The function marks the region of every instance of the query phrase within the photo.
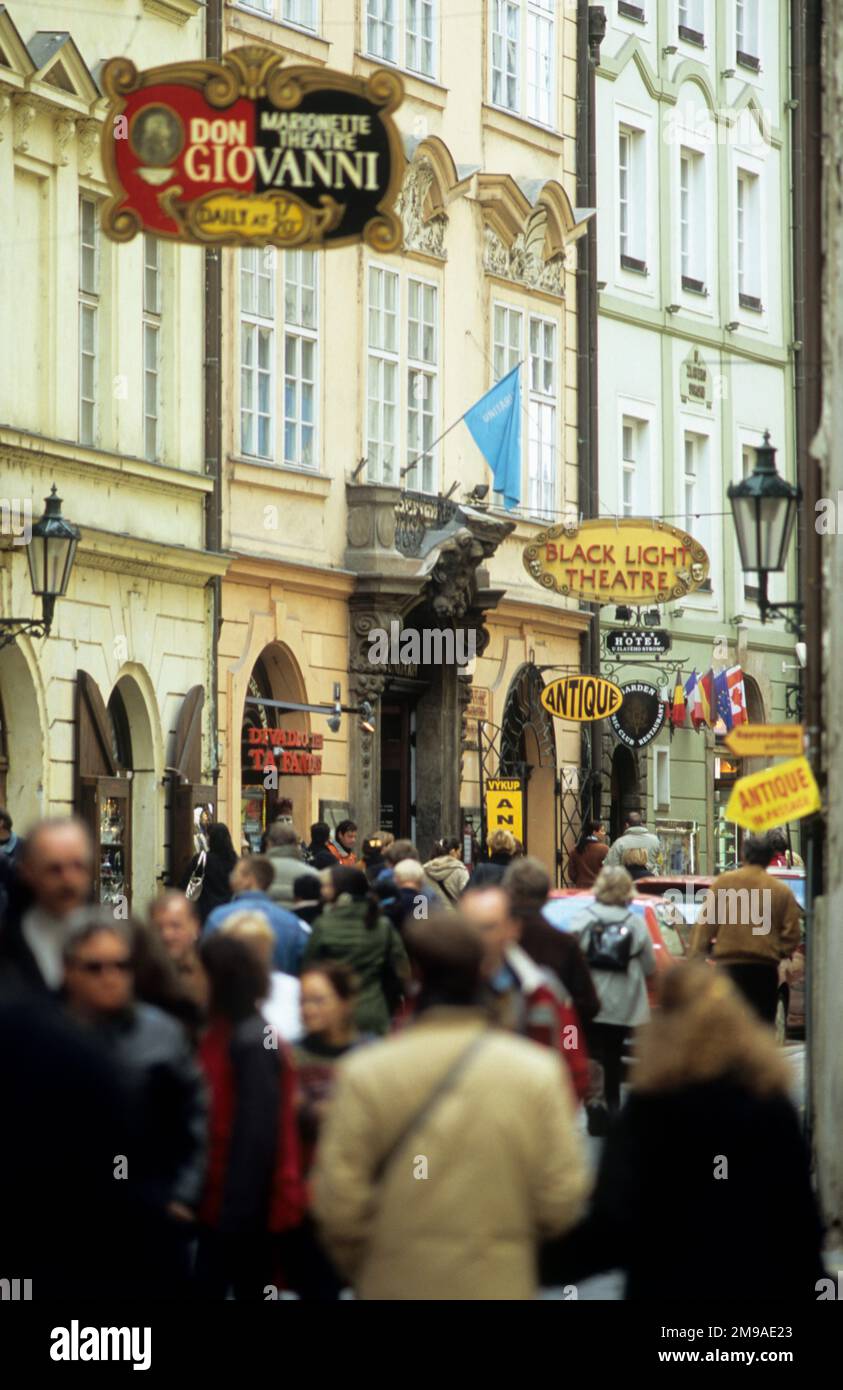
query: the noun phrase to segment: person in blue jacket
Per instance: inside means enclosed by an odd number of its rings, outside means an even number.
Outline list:
[[[210,913],[204,925],[203,938],[218,930],[226,920],[234,914],[246,911],[260,913],[265,916],[275,936],[275,947],[273,955],[273,969],[292,975],[298,975],[308,935],[300,920],[291,912],[272,901],[268,891],[274,879],[274,870],[271,860],[265,856],[255,855],[240,859],[231,871],[230,884],[233,896],[231,902],[219,906]]]

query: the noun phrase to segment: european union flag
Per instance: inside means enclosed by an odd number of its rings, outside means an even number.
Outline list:
[[[726,726],[727,730],[732,730],[733,724],[731,698],[728,686],[727,674],[724,669],[714,676],[714,692],[716,707],[716,716],[722,719]]]
[[[508,511],[521,503],[521,397],[519,364],[466,412],[464,418],[473,437],[493,472],[495,490],[503,494],[505,507]]]

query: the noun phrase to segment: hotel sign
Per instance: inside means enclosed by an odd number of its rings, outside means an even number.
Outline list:
[[[660,656],[670,652],[672,645],[672,639],[668,630],[658,629],[629,628],[609,630],[606,639],[607,653],[616,656],[647,656],[651,655]]]
[[[680,395],[682,402],[702,405],[711,410],[713,397],[711,372],[702,357],[698,347],[694,347],[688,357],[680,364]]]
[[[609,522],[599,519],[562,524],[544,530],[524,547],[523,560],[528,573],[543,587],[559,594],[597,604],[663,604],[683,598],[706,582],[709,572],[709,558],[702,546],[687,533],[662,522],[638,518],[625,518]]]
[[[127,241],[143,230],[165,238],[208,246],[338,246],[362,240],[381,254],[398,248],[402,238],[401,222],[393,210],[405,162],[401,138],[391,116],[404,98],[401,79],[392,72],[377,69],[367,80],[316,67],[289,66],[276,51],[250,45],[227,54],[222,61],[170,64],[139,72],[128,58],[110,59],[103,72],[103,85],[110,102],[103,133],[103,161],[112,195],[103,208],[102,229],[115,241]]]

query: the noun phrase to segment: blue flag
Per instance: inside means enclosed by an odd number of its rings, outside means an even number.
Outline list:
[[[730,695],[729,691],[726,671],[722,670],[714,676],[714,693],[716,704],[716,716],[723,720],[728,731],[733,728],[733,720]]]
[[[493,472],[495,490],[503,494],[505,507],[508,511],[521,503],[521,398],[519,365],[492,387],[464,416],[467,426]]]

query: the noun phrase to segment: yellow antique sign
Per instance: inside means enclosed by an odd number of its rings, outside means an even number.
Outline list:
[[[731,731],[724,741],[729,750],[739,757],[790,757],[802,755],[804,749],[804,725],[781,724],[771,725],[746,723],[738,726]]]
[[[625,518],[609,521],[602,519],[563,523],[544,530],[524,547],[523,558],[526,571],[543,587],[563,595],[599,604],[654,606],[675,601],[700,588],[709,577],[709,558],[703,547],[686,532],[660,522],[641,518]]]
[[[603,678],[589,675],[581,675],[554,680],[544,687],[540,699],[541,704],[553,717],[579,722],[587,722],[609,717],[618,711],[623,703],[624,693],[619,686]]]
[[[208,246],[335,246],[363,240],[379,254],[399,247],[403,228],[394,208],[405,166],[404,148],[393,114],[404,98],[401,77],[383,68],[359,77],[313,66],[289,66],[279,50],[249,44],[225,54],[220,62],[197,61],[169,64],[139,72],[128,58],[112,58],[103,69],[102,84],[110,103],[103,129],[103,162],[111,194],[103,207],[102,228],[113,241],[128,241],[142,230],[164,237]]]
[[[485,801],[486,805],[486,824],[487,836],[497,829],[508,829],[519,841],[523,840],[522,825],[523,790],[521,779],[491,778],[486,783]]]
[[[735,783],[725,813],[726,819],[752,831],[763,832],[777,826],[809,816],[821,808],[820,794],[809,763],[805,757],[798,757],[761,772],[740,779]]]

